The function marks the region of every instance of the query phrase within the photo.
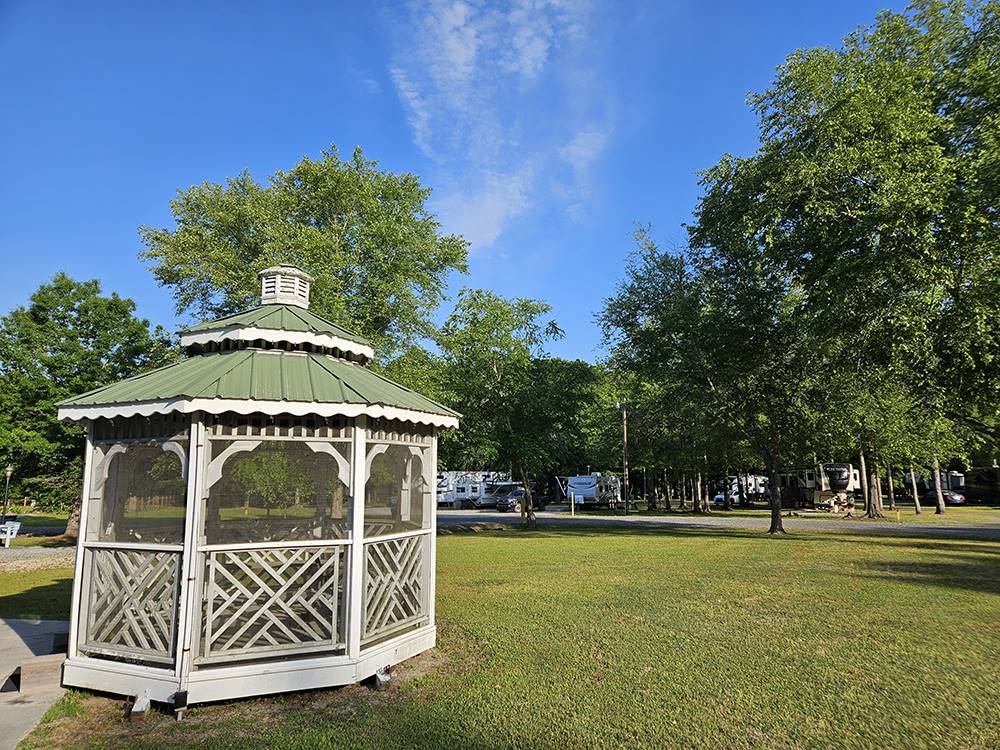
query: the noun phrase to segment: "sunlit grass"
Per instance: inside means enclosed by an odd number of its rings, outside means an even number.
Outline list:
[[[693,528],[680,530],[487,532],[438,538],[438,617],[446,622],[438,651],[451,659],[387,694],[353,690],[329,691],[193,708],[181,724],[160,713],[137,725],[125,725],[106,699],[95,698],[83,715],[61,721],[65,730],[53,747],[98,744],[103,747],[334,748],[438,747],[829,748],[884,747],[995,748],[1000,740],[1000,664],[1000,542],[859,536],[811,531],[774,539],[750,530]]]
[[[9,572],[4,569],[2,549],[0,552],[0,618],[49,619],[68,619],[73,573],[72,567]]]

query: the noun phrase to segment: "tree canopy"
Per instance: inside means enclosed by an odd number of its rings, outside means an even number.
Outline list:
[[[23,494],[49,508],[64,508],[79,495],[83,430],[56,421],[57,401],[168,363],[176,354],[165,331],[135,316],[135,302],[117,295],[102,296],[99,281],[77,281],[61,272],[33,293],[27,306],[18,307],[0,319],[0,460],[13,463],[12,495]]]
[[[742,440],[773,473],[778,464],[875,452],[883,462],[931,461],[997,438],[1000,421],[1000,323],[999,184],[995,146],[1000,140],[1000,96],[995,64],[1000,57],[1000,7],[997,3],[921,2],[902,13],[881,12],[874,23],[849,35],[841,47],[798,51],[784,63],[770,87],[750,99],[760,119],[759,150],[748,158],[726,155],[703,175],[704,192],[689,230],[689,248],[679,255],[662,252],[642,227],[624,280],[600,314],[617,367],[656,388],[679,430],[691,425],[717,456],[737,451]],[[772,531],[781,528],[776,507]]]
[[[401,348],[433,333],[431,315],[440,303],[450,273],[466,271],[468,244],[461,236],[441,234],[439,221],[425,208],[430,192],[413,173],[396,174],[365,158],[359,147],[347,161],[332,147],[316,159],[304,158],[289,171],[278,171],[262,185],[246,171],[222,183],[204,183],[179,192],[171,204],[174,228],[141,227],[140,234],[146,248],[142,253],[158,282],[172,291],[178,313],[192,313],[202,318],[215,318],[248,309],[258,302],[260,270],[279,263],[294,263],[314,276],[310,305],[315,312],[374,341],[378,355],[389,358]]]

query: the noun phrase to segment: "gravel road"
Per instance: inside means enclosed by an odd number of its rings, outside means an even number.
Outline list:
[[[20,572],[73,566],[75,557],[75,547],[22,547],[0,548],[0,573]]]
[[[707,516],[699,518],[689,516],[593,515],[570,516],[564,512],[546,511],[536,513],[538,529],[596,528],[644,528],[649,529],[668,528],[714,527],[768,529],[769,518]],[[812,530],[837,531],[886,536],[988,540],[1000,541],[1000,525],[958,526],[935,526],[927,524],[910,524],[887,521],[859,521],[838,519],[784,518],[784,527],[789,533]],[[496,523],[512,525],[520,523],[520,515],[486,510],[476,511],[440,509],[438,513],[438,526]]]

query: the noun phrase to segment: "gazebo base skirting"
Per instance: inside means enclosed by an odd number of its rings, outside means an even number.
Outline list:
[[[345,655],[304,657],[279,661],[266,661],[208,667],[191,673],[186,686],[186,704],[227,700],[258,695],[354,684],[370,677],[386,667],[397,664],[436,646],[436,630],[435,626],[426,626],[389,639],[369,648],[356,660]],[[150,700],[175,704],[182,689],[180,680],[173,669],[164,669],[138,664],[129,664],[90,657],[78,656],[68,660],[64,666],[63,680],[66,685],[126,695],[137,695],[146,691]]]

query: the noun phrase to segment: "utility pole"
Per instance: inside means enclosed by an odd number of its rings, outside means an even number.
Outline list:
[[[621,401],[620,406],[622,410],[623,423],[623,489],[625,508],[625,514],[628,515],[629,509],[629,481],[628,458],[627,435],[627,404]]]

